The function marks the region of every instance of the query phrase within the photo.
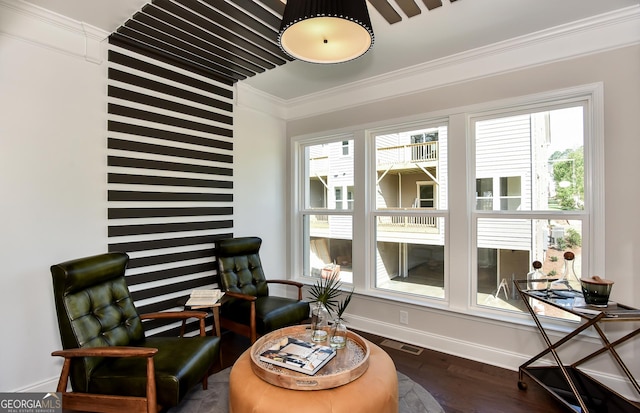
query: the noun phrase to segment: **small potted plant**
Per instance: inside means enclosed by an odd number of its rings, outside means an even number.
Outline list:
[[[329,311],[334,311],[338,303],[337,297],[338,298],[341,292],[341,283],[338,276],[334,275],[325,278],[321,278],[309,289],[309,297],[316,306],[321,305],[325,307]]]
[[[353,294],[353,288],[341,303],[339,303],[330,329],[329,339],[331,348],[340,349],[345,348],[347,341],[347,330],[343,316],[343,314],[350,302]]]
[[[328,325],[330,314],[330,309],[334,309],[338,302],[337,299],[340,293],[340,283],[337,275],[319,279],[309,290],[309,297],[314,304],[311,310],[311,340],[317,342],[326,341],[328,334]]]
[[[343,301],[337,300],[341,293],[342,284],[337,274],[328,277],[319,279],[309,290],[309,297],[314,304],[311,311],[311,319],[312,341],[325,341],[329,335],[331,345],[336,348],[343,348],[346,342],[346,329],[342,315],[346,309],[352,297],[353,289]],[[330,339],[335,337],[338,344],[342,340],[342,345],[337,347]],[[329,328],[329,319],[334,312],[333,323]]]

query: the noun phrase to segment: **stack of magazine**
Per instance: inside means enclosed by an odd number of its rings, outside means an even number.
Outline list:
[[[199,308],[210,307],[217,303],[224,294],[221,290],[217,289],[212,289],[208,290],[193,290],[190,297],[186,303],[186,306],[193,308]]]
[[[323,346],[291,337],[285,337],[270,348],[264,351],[260,355],[259,360],[309,375],[313,375],[331,360],[336,354],[336,350],[328,346]]]

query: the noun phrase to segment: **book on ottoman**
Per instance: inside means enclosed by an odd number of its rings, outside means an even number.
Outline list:
[[[313,375],[336,355],[336,350],[328,346],[324,346],[291,337],[285,337],[270,348],[262,352],[259,357],[261,361],[289,369],[309,375]]]

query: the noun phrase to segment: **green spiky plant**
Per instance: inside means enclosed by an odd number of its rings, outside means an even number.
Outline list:
[[[345,347],[347,342],[347,330],[345,325],[346,321],[344,320],[343,315],[351,300],[353,293],[353,288],[344,299],[338,305],[333,322],[330,328],[330,333],[329,337],[331,348],[340,349]]]
[[[333,312],[339,304],[338,298],[341,293],[341,283],[337,275],[320,279],[309,289],[309,298],[314,302],[321,302],[329,312]]]
[[[354,291],[354,289],[353,288],[345,298],[344,300],[339,303],[336,311],[336,315],[337,319],[344,321],[345,321],[343,317],[342,316],[343,314],[350,302]]]

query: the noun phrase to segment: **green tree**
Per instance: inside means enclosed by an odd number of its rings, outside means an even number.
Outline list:
[[[565,240],[568,246],[571,247],[581,246],[581,235],[576,230],[572,228],[568,228],[567,231],[567,235],[565,236]]]
[[[568,149],[562,152],[556,151],[550,158],[553,164],[553,177],[555,184],[557,201],[562,209],[584,209],[584,156],[583,147],[574,150]]]

